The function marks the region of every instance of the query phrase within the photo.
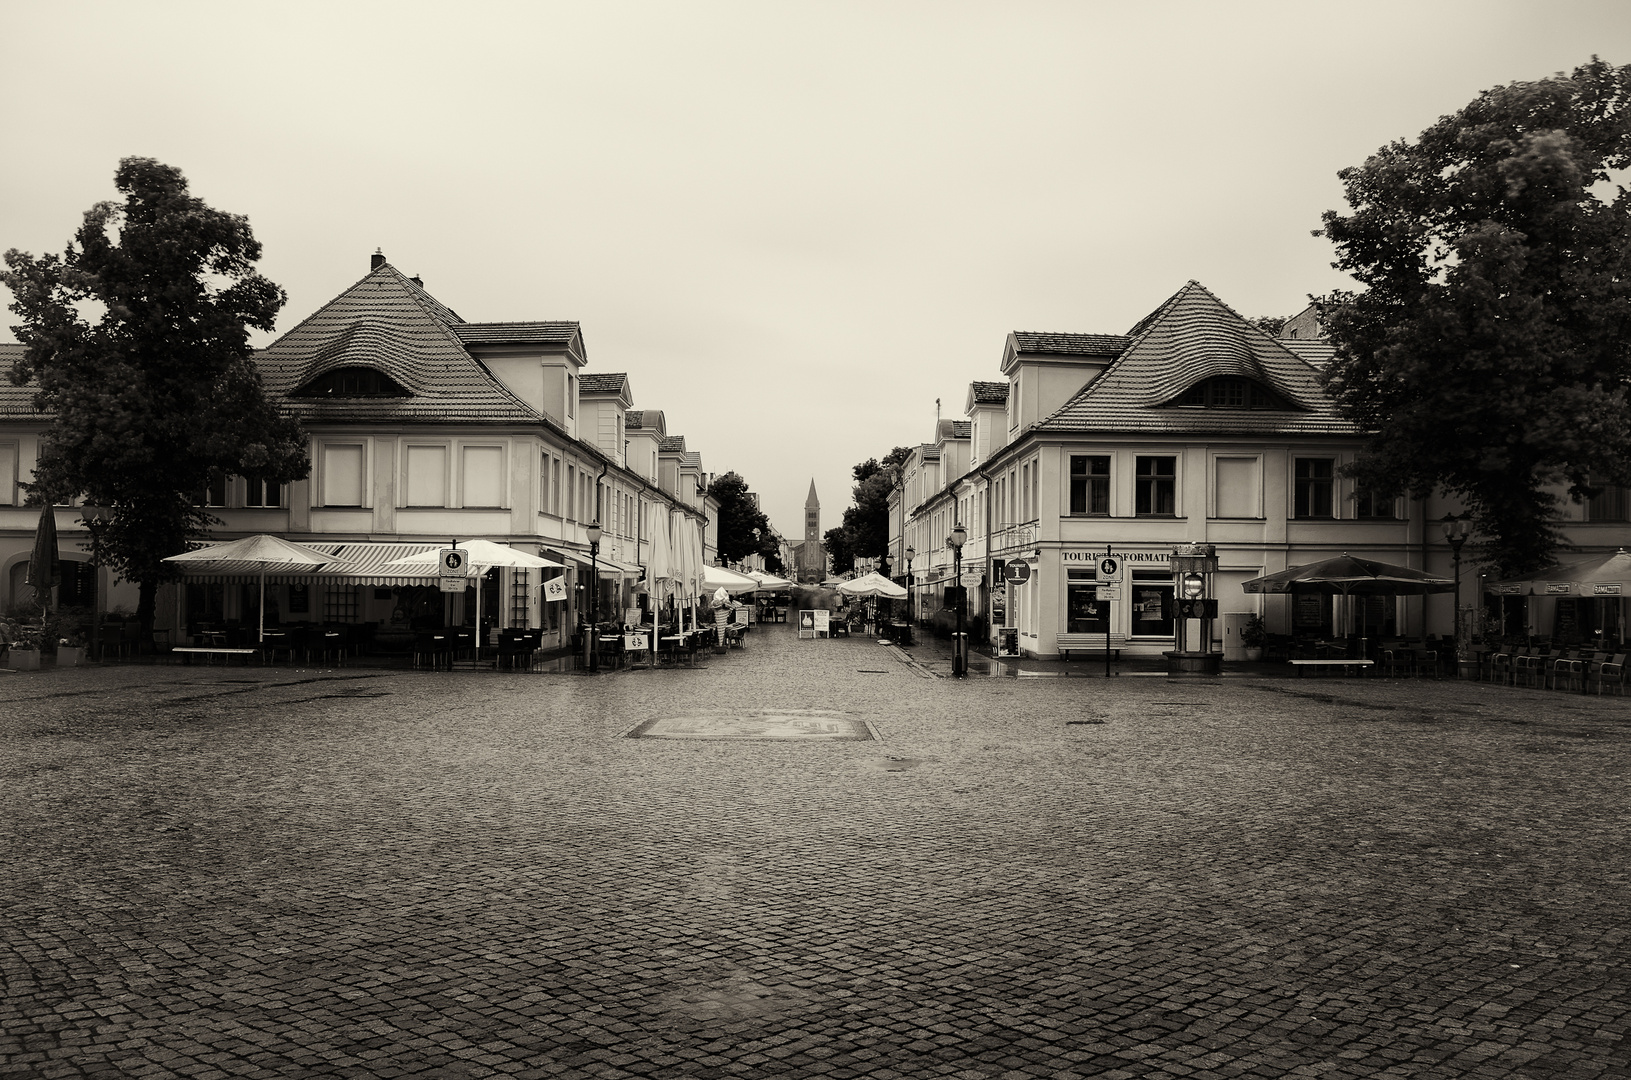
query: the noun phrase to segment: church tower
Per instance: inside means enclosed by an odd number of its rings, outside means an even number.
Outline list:
[[[805,507],[804,540],[794,547],[795,566],[793,575],[796,581],[807,584],[817,584],[826,579],[828,556],[821,531],[819,499],[812,479]]]
[[[822,536],[820,528],[820,505],[813,479],[812,479],[805,507],[805,525],[804,540],[818,542],[822,540]]]

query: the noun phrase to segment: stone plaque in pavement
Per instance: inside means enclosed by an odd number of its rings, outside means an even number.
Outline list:
[[[733,711],[716,713],[698,713],[646,721],[627,733],[630,738],[732,740],[862,741],[874,739],[874,733],[865,721],[835,713],[811,711]]]

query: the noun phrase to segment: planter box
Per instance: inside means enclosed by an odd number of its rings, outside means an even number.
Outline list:
[[[56,652],[56,666],[60,667],[77,666],[85,663],[85,649],[81,647],[59,646]]]
[[[40,669],[40,652],[36,650],[13,650],[9,651],[6,663],[10,668],[20,671],[34,671]]]

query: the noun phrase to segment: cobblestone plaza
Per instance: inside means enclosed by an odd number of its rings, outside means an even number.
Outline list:
[[[0,678],[0,980],[0,1075],[11,1077],[1264,1077],[1627,1077],[1631,710],[1622,699],[1429,680],[947,678],[865,638],[810,642],[777,625],[750,633],[748,648],[687,668],[598,675],[108,666]]]

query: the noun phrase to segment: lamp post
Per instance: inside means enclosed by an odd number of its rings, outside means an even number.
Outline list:
[[[591,554],[590,611],[591,615],[590,625],[587,637],[589,649],[589,660],[588,669],[592,674],[598,671],[598,549],[603,533],[597,518],[586,527],[586,534],[589,542]]]
[[[959,523],[947,539],[947,544],[952,548],[954,559],[954,578],[959,596],[956,614],[956,632],[954,638],[954,660],[953,671],[954,677],[961,678],[966,675],[966,646],[963,629],[966,600],[966,589],[962,582],[961,567],[961,552],[967,537],[967,530]]]
[[[907,562],[908,590],[908,600],[907,619],[909,626],[915,628],[916,624],[915,616],[914,591],[915,577],[913,567],[915,556],[915,547],[909,545],[904,552]]]
[[[1464,656],[1461,635],[1460,610],[1460,581],[1461,551],[1472,530],[1471,521],[1464,515],[1452,515],[1447,513],[1442,520],[1442,531],[1452,550],[1454,586],[1453,638],[1459,673],[1459,662]]]

